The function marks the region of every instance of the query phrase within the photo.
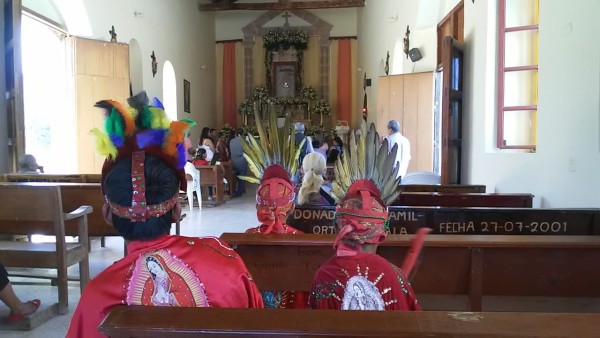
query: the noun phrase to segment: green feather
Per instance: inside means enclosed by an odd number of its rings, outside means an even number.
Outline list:
[[[254,177],[246,176],[236,176],[240,179],[251,183],[260,184],[260,180]]]

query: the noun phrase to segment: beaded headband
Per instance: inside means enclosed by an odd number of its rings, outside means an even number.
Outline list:
[[[112,212],[119,217],[129,219],[133,222],[143,222],[152,217],[158,217],[162,216],[172,209],[178,200],[178,195],[177,193],[171,198],[161,203],[151,205],[147,205],[145,193],[146,189],[144,169],[145,155],[145,151],[135,151],[132,155],[132,169],[131,173],[132,181],[132,199],[131,206],[122,206],[109,200],[107,196],[104,196]]]
[[[284,179],[278,178],[270,178],[264,180],[259,188],[260,191],[267,186],[269,186],[269,197],[261,197],[257,190],[256,199],[257,203],[262,206],[269,207],[274,207],[286,205],[294,201],[295,195],[293,191],[293,186],[289,182]],[[290,190],[289,194],[283,196],[279,196],[279,184],[286,188]]]

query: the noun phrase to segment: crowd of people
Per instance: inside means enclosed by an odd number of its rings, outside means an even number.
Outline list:
[[[420,310],[411,287],[400,269],[376,254],[377,245],[385,239],[390,194],[384,195],[381,182],[375,182],[371,176],[358,175],[369,170],[350,167],[355,177],[347,185],[342,198],[337,201],[335,223],[339,233],[335,241],[336,254],[318,270],[310,293],[291,291],[260,291],[240,256],[225,243],[216,238],[195,238],[169,234],[172,222],[179,219],[182,209],[179,199],[179,190],[185,190],[186,182],[183,170],[188,155],[193,154],[193,163],[204,164],[217,154],[232,163],[238,175],[245,175],[248,166],[246,159],[254,161],[255,156],[283,139],[272,131],[268,138],[244,147],[243,130],[237,130],[234,135],[218,134],[215,129],[204,128],[197,149],[186,149],[189,122],[172,121],[168,128],[161,129],[142,121],[165,118],[164,111],[157,109],[145,109],[149,104],[145,95],[137,95],[130,104],[136,110],[137,118],[133,118],[130,111],[109,101],[101,102],[96,106],[117,112],[122,134],[107,134],[105,142],[114,142],[117,154],[98,149],[107,158],[102,168],[101,185],[106,201],[102,210],[103,217],[126,241],[127,255],[96,276],[86,287],[71,321],[67,337],[102,337],[97,327],[113,307],[120,304],[158,306],[257,308],[269,307],[356,310]],[[364,143],[357,154],[345,154],[342,140],[337,138],[328,150],[318,141],[304,135],[304,126],[296,123],[294,136],[298,146],[294,154],[271,151],[266,165],[258,160],[259,174],[256,194],[256,210],[259,226],[245,232],[267,235],[272,233],[301,234],[298,230],[286,224],[287,216],[294,211],[296,203],[314,203],[331,204],[330,194],[322,189],[328,184],[323,177],[329,156],[337,156],[338,160],[351,156],[365,157],[368,151],[391,151],[380,156],[396,156],[399,147],[392,147],[393,140],[383,140],[385,148],[365,148]],[[6,279],[1,285],[0,298],[11,307],[11,318],[15,320],[33,312],[39,307],[39,300],[22,302],[11,294],[11,306],[4,296],[12,291]],[[296,156],[301,164],[302,180],[295,184],[297,165],[290,166],[290,156]],[[384,176],[394,168],[374,167],[372,172],[399,182],[395,177]],[[238,193],[243,193],[244,186],[241,179]]]

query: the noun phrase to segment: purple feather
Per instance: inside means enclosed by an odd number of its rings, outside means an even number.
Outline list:
[[[185,165],[187,160],[185,145],[182,143],[180,143],[176,145],[177,153],[177,168],[180,169],[184,168]]]
[[[153,103],[154,107],[159,108],[163,110],[164,110],[164,107],[161,101],[156,97],[153,98]]]
[[[137,134],[137,141],[138,145],[141,149],[152,146],[159,146],[163,144],[166,133],[166,130],[162,129],[156,129],[152,130],[148,130]]]
[[[114,134],[110,134],[109,137],[112,142],[115,146],[115,147],[119,147],[123,146],[124,141],[123,138],[118,135]]]

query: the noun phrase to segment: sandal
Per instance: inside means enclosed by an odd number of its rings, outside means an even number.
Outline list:
[[[33,310],[26,313],[19,314],[15,314],[11,312],[8,317],[8,321],[11,322],[18,321],[23,319],[27,316],[30,315],[39,309],[41,302],[39,299],[35,299],[27,302],[27,303],[31,303],[35,305],[35,307]]]

